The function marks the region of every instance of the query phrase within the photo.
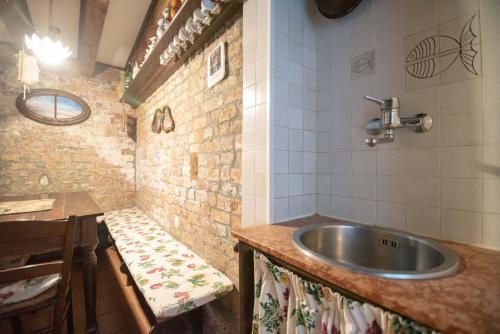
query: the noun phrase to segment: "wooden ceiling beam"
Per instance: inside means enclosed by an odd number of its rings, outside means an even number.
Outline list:
[[[12,39],[14,44],[18,49],[22,49],[25,35],[31,35],[34,31],[33,25],[26,0],[0,0],[0,16],[3,20]]]
[[[87,76],[92,76],[93,74],[100,42],[106,16],[109,4],[109,0],[82,0],[80,10],[79,36],[78,57],[81,68],[81,73]]]

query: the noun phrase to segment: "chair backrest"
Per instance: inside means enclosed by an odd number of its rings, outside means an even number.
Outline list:
[[[76,225],[77,218],[73,216],[67,219],[52,221],[16,221],[0,222],[0,259],[11,259],[17,257],[25,257],[55,252],[62,253],[61,259],[59,259],[0,270],[0,284],[2,284],[54,274],[61,274],[61,279],[58,286],[58,291],[56,312],[61,312],[65,306],[66,297],[68,293]]]

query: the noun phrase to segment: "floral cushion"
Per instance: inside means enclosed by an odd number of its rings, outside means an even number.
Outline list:
[[[217,298],[233,289],[233,283],[219,271],[209,265],[201,258],[175,239],[137,208],[109,212],[105,213],[105,222],[119,252],[137,285],[154,314],[158,319],[172,317],[207,303]]]
[[[0,306],[16,303],[33,298],[54,286],[59,282],[60,277],[59,273],[40,277],[31,279],[23,280],[17,282],[0,285]]]

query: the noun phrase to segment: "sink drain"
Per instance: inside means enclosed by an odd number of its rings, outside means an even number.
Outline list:
[[[399,242],[396,240],[384,237],[383,236],[380,240],[380,244],[382,247],[394,249],[398,249],[399,245]]]

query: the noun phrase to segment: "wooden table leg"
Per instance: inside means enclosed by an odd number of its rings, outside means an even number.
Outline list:
[[[98,326],[96,316],[96,300],[97,258],[95,251],[97,244],[89,246],[84,246],[80,247],[81,255],[81,260],[83,275],[83,282],[85,303],[86,319],[86,328],[85,332],[88,334],[98,333]]]
[[[241,242],[238,243],[239,261],[239,299],[240,303],[239,307],[240,311],[240,334],[248,334],[252,332],[253,305],[254,301],[254,278],[253,249]]]

